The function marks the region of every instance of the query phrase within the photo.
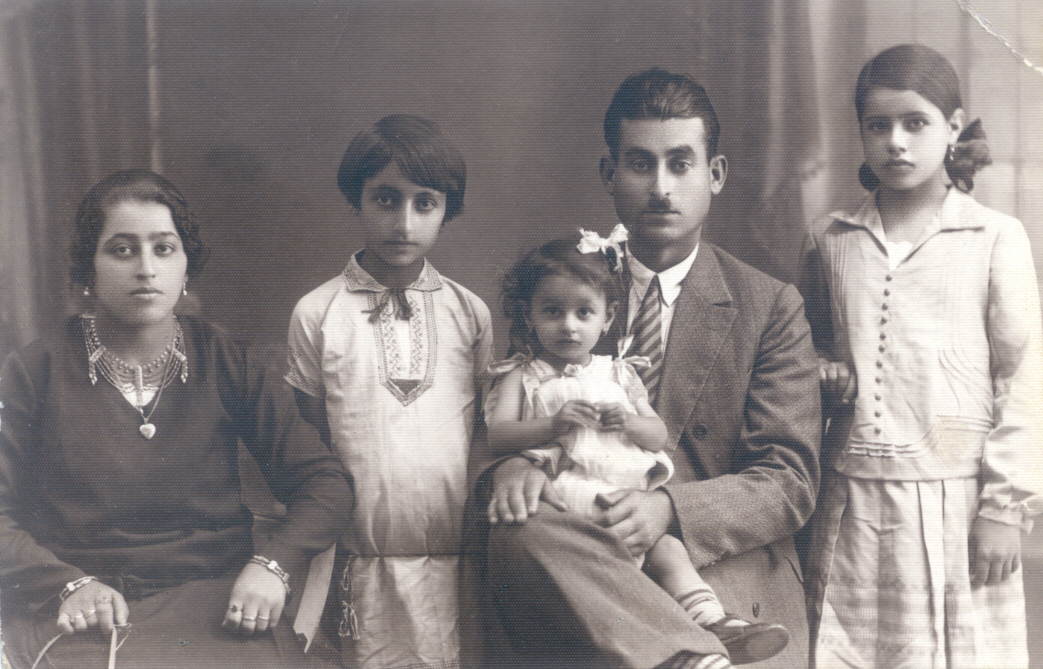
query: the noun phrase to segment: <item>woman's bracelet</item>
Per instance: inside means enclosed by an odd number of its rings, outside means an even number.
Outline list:
[[[264,567],[280,578],[286,589],[287,596],[291,595],[292,591],[289,574],[275,561],[258,555],[253,555],[249,561],[251,563],[257,564]]]
[[[59,595],[60,601],[63,602],[75,592],[86,585],[90,582],[99,580],[94,576],[85,576],[67,583]]]

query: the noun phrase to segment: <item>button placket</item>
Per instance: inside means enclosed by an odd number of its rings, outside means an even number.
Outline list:
[[[877,390],[873,396],[877,404],[873,414],[875,419],[881,419],[883,414],[881,404],[883,395],[882,390],[884,375],[884,356],[887,350],[887,339],[886,326],[889,320],[889,300],[891,293],[890,286],[893,280],[892,274],[888,273],[884,278],[886,287],[882,291],[883,299],[881,303],[881,309],[878,351],[879,355],[875,363],[878,373],[875,379]],[[882,428],[879,422],[874,427],[874,434],[878,435],[882,434]]]

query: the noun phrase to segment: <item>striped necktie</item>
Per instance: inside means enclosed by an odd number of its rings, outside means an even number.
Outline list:
[[[662,333],[660,285],[658,276],[654,276],[643,298],[633,324],[633,339],[627,355],[647,357],[650,363],[649,368],[637,370],[648,392],[649,402],[654,408],[656,402],[662,368]]]

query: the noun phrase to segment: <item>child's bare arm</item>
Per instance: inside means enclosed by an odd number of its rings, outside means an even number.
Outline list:
[[[643,412],[641,406],[637,407],[639,414],[628,413],[621,404],[610,404],[601,406],[601,429],[608,431],[621,431],[630,439],[643,449],[655,452],[661,451],[667,446],[668,432],[664,423],[646,402],[647,411]]]
[[[546,444],[569,431],[574,426],[593,426],[597,424],[597,409],[590,402],[574,401],[567,402],[555,416],[528,420],[520,420],[524,398],[521,369],[515,369],[505,375],[500,381],[496,390],[500,397],[486,417],[488,431],[487,436],[491,452],[499,456],[515,453],[525,449]]]

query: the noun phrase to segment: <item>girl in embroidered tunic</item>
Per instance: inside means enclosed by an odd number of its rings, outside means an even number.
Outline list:
[[[989,161],[979,121],[966,128],[955,71],[941,55],[921,45],[903,45],[883,51],[862,69],[855,93],[866,161],[859,176],[871,194],[856,214],[833,213],[813,231],[802,283],[820,357],[824,397],[834,411],[823,450],[824,484],[814,522],[808,579],[813,661],[819,667],[1024,667],[1028,665],[1019,533],[1029,530],[1043,492],[1033,454],[1038,448],[1043,347],[1038,289],[1027,237],[1021,222],[980,205],[969,196],[974,172]]]
[[[620,224],[607,240],[583,230],[581,241],[557,239],[529,253],[503,280],[503,310],[510,322],[512,357],[489,368],[494,381],[485,406],[490,449],[499,455],[521,454],[545,468],[551,481],[549,503],[593,518],[599,515],[604,497],[625,489],[653,490],[667,482],[674,468],[664,449],[667,444],[666,426],[649,404],[646,388],[634,366],[648,366],[645,358],[618,358],[590,353],[612,327],[623,290],[617,271],[621,264],[626,231]],[[735,664],[754,662],[776,655],[788,642],[788,632],[780,625],[765,623],[752,624],[725,613],[712,588],[698,575],[681,540],[667,533],[642,557],[650,574],[703,626],[720,637]]]
[[[459,664],[458,575],[464,504],[467,496],[466,471],[480,378],[491,359],[491,319],[485,303],[465,288],[441,275],[424,258],[444,224],[462,210],[466,168],[460,155],[432,122],[412,116],[389,116],[357,135],[345,152],[337,180],[365,237],[365,248],[351,257],[342,273],[299,300],[289,328],[290,361],[287,379],[296,389],[303,415],[323,430],[355,482],[356,500],[350,529],[340,540],[341,649],[344,666],[386,669],[397,667],[454,667]]]

